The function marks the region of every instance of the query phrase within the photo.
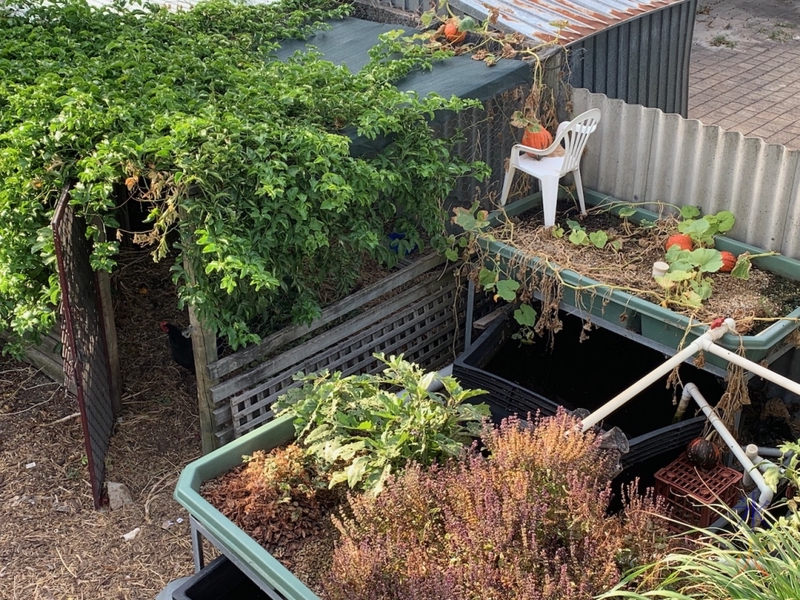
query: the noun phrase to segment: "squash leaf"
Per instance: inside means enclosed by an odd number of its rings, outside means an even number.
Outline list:
[[[513,316],[519,325],[531,327],[536,323],[537,313],[529,304],[521,304],[519,308],[515,310]]]
[[[496,285],[497,295],[504,300],[508,302],[514,301],[516,297],[516,292],[520,286],[520,283],[514,280],[503,279],[505,280],[499,280]]]

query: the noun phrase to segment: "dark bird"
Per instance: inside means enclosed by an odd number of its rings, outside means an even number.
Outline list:
[[[163,319],[159,324],[162,331],[168,335],[170,351],[173,359],[176,363],[195,374],[195,368],[192,341],[189,328],[183,330],[175,325]]]

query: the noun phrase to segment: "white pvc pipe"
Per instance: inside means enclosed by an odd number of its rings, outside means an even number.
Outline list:
[[[445,387],[441,380],[442,378],[451,376],[453,371],[453,365],[452,363],[439,370],[436,374],[436,376],[427,388],[428,391],[435,392],[439,391]],[[406,389],[402,389],[396,393],[400,398],[404,398],[408,393]]]
[[[708,330],[687,346],[654,370],[609,401],[584,419],[582,428],[584,432],[594,426],[660,378],[702,349],[706,342],[710,343],[721,338],[724,334],[735,330],[735,322],[731,319],[727,319],[718,327]]]
[[[694,383],[687,383],[683,390],[683,396],[690,395],[699,406],[709,421],[729,448],[749,476],[759,489],[760,495],[757,507],[758,511],[769,506],[773,498],[774,493],[766,483],[759,470],[724,425],[716,412],[707,402]]]
[[[753,444],[749,444],[748,446],[744,448],[747,453],[751,446],[756,449],[756,454],[762,457],[781,457],[783,454],[781,450],[777,448],[771,447],[760,447]]]
[[[778,374],[746,358],[710,342],[704,339],[700,347],[704,350],[716,355],[748,370],[758,376],[777,384],[794,393],[800,395],[800,384],[788,378]],[[695,341],[699,342],[701,338],[699,338]]]
[[[760,472],[765,473],[768,469],[777,467],[776,464],[763,458],[761,455],[759,447],[754,444],[748,444],[744,449],[745,453],[750,460],[757,468]],[[754,483],[748,472],[745,472],[743,478],[743,485],[748,486]]]

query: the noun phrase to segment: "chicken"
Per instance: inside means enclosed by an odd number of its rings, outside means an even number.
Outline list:
[[[160,329],[168,335],[171,354],[174,361],[181,366],[187,369],[192,373],[195,373],[195,367],[191,334],[191,326],[183,329],[165,320],[159,322]],[[216,343],[218,357],[222,354],[226,346],[223,338],[217,338]]]
[[[195,374],[195,368],[192,341],[190,334],[190,329],[183,330],[175,325],[163,319],[159,324],[162,331],[168,335],[171,354],[174,361],[191,372]]]

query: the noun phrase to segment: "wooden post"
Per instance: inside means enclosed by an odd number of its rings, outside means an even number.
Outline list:
[[[218,359],[216,338],[215,334],[203,325],[193,308],[189,306],[189,316],[196,376],[199,414],[203,455],[217,448],[219,444],[215,429],[214,402],[210,391],[212,387],[218,383],[219,379],[212,379],[207,366]],[[196,278],[194,268],[189,259],[184,255],[184,265],[190,285],[196,285]],[[186,243],[192,243],[190,238]]]
[[[122,379],[120,366],[118,342],[114,316],[109,273],[97,272],[97,281],[102,313],[103,325],[109,365],[111,394],[112,398],[112,410],[115,417],[119,415],[122,409]]]
[[[118,342],[114,316],[113,300],[111,291],[110,274],[104,271],[97,271],[95,280],[97,288],[96,293],[102,320],[102,327],[105,338],[106,350],[106,355],[108,362],[110,382],[110,389],[112,404],[112,412],[115,418],[122,412],[122,378],[120,366]],[[98,228],[100,234],[99,239],[103,242],[107,241],[106,230],[100,218],[95,216],[92,223]]]

